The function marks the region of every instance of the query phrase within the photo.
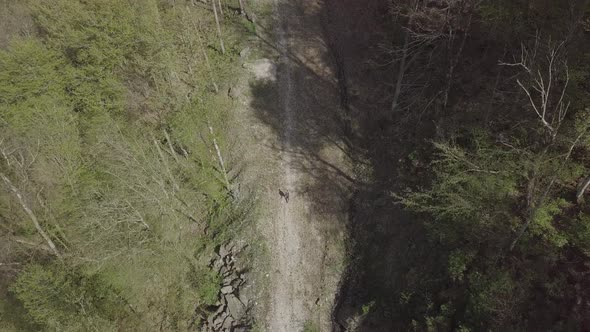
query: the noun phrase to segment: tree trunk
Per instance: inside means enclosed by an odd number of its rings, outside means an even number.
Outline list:
[[[218,85],[216,83],[214,79],[212,67],[211,67],[207,53],[203,43],[200,31],[200,21],[198,27],[195,22],[194,25],[195,32],[197,35],[197,39],[199,43],[199,48],[202,52],[208,71],[212,85],[216,93],[219,93]]]
[[[218,0],[219,10],[220,10],[220,14],[222,17],[223,19],[223,11],[222,4],[221,0]]]
[[[579,202],[580,204],[583,200],[583,196],[585,192],[590,184],[590,176],[588,176],[583,182],[578,191],[576,196],[578,204]]]
[[[39,223],[37,218],[33,212],[26,203],[21,193],[3,173],[0,173],[0,176],[5,183],[17,198],[21,206],[33,223],[35,227],[39,233],[47,243],[53,253],[60,259],[62,259],[61,255],[57,249],[54,243],[48,235],[43,229]]]
[[[409,43],[410,38],[409,37],[409,33],[406,32],[403,50],[402,58],[400,63],[398,75],[391,107],[391,111],[394,112],[397,110],[399,103],[399,97],[401,92],[401,88],[406,68],[406,61]]]
[[[230,183],[228,179],[224,161],[219,147],[216,139],[214,135],[213,129],[208,120],[207,122],[208,128],[213,140],[214,147],[216,151],[217,156],[220,167],[223,174],[224,180],[226,186],[228,191],[231,191],[230,187]]]
[[[217,11],[217,7],[215,3],[215,0],[211,0],[212,7],[214,14],[217,30],[221,48],[222,54],[225,54],[225,49],[224,42],[222,36],[220,24],[218,15]]]
[[[243,1],[245,0],[239,0],[240,11],[240,15],[244,16],[246,15],[245,13],[245,9]]]

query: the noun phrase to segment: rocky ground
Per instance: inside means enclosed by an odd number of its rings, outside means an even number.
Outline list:
[[[253,304],[251,300],[246,296],[246,292],[239,291],[245,287],[247,283],[245,268],[238,263],[238,258],[240,253],[246,246],[242,244],[229,243],[221,246],[216,250],[216,256],[210,260],[210,267],[222,276],[222,286],[218,295],[218,301],[214,312],[208,316],[207,321],[204,327],[205,331],[241,332],[250,330],[252,322],[249,312]]]

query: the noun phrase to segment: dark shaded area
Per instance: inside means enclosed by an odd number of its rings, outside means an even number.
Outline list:
[[[538,330],[552,326],[567,330],[584,329],[588,307],[584,300],[588,296],[575,294],[577,288],[587,293],[583,278],[589,271],[583,254],[566,249],[553,257],[544,257],[545,248],[528,244],[532,249],[528,252],[505,253],[508,258],[495,264],[506,271],[532,271],[540,276],[551,275],[565,280],[562,294],[548,294],[544,280],[531,279],[532,295],[513,307],[514,317],[501,316],[497,321],[478,320],[478,315],[467,311],[473,296],[467,286],[458,286],[450,280],[448,268],[449,253],[462,246],[429,236],[429,216],[406,212],[394,196],[409,188],[427,187],[433,177],[430,163],[435,157],[432,141],[458,140],[459,144],[469,145],[468,132],[474,129],[485,131],[498,140],[518,126],[532,129],[538,121],[515,82],[518,72],[498,64],[500,60],[510,62],[520,55],[521,42],[534,38],[535,34],[546,35],[557,34],[570,40],[572,59],[587,51],[584,36],[573,38],[575,33],[561,23],[580,19],[572,4],[568,3],[549,10],[555,4],[541,1],[516,3],[500,1],[514,18],[509,24],[481,17],[492,14],[506,20],[507,14],[482,10],[471,16],[462,16],[457,20],[454,33],[417,46],[418,52],[407,57],[411,64],[405,72],[402,89],[393,106],[399,68],[400,48],[404,44],[405,22],[395,21],[391,12],[391,0],[324,0],[316,12],[304,8],[315,1],[284,2],[279,10],[284,31],[295,46],[289,45],[278,70],[279,81],[252,85],[254,97],[253,108],[258,112],[260,120],[282,134],[291,125],[294,139],[275,149],[295,152],[298,168],[312,175],[314,182],[299,190],[314,197],[314,213],[335,215],[346,210],[348,267],[341,282],[333,312],[334,329],[341,332],[356,319],[361,331],[402,331],[413,327],[420,331],[430,318],[434,327],[444,330],[457,330],[467,320],[475,321],[482,330],[495,326],[507,329]],[[329,145],[337,146],[353,163],[349,171],[325,159],[321,149]],[[318,61],[302,50],[308,41],[312,45],[322,45],[326,51]],[[285,117],[284,105],[296,110],[291,121]],[[507,229],[508,237],[496,247],[507,248],[513,232]],[[447,303],[452,303],[455,312],[444,312]],[[516,279],[523,280],[531,276],[517,274]],[[320,63],[330,63],[332,68],[321,68]],[[492,251],[497,248],[484,248],[480,251]],[[276,50],[284,49],[269,42]],[[318,24],[322,29],[308,28]]]

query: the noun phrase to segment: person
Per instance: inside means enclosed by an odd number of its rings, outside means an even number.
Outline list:
[[[279,195],[283,198],[284,198],[287,204],[289,201],[289,192],[290,191],[286,190],[283,192],[280,188],[279,190]]]

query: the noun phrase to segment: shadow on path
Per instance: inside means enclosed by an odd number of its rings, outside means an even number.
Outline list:
[[[412,146],[405,146],[396,133],[390,133],[392,120],[384,111],[389,109],[390,83],[396,72],[383,57],[379,45],[387,38],[391,23],[388,14],[388,0],[356,0],[298,0],[281,2],[279,10],[288,45],[276,45],[277,38],[259,37],[272,50],[280,55],[277,70],[277,81],[251,82],[252,101],[251,106],[260,122],[270,127],[281,140],[271,151],[290,154],[291,167],[308,176],[297,188],[289,188],[293,198],[303,194],[311,204],[309,212],[315,227],[322,230],[327,238],[346,229],[346,246],[347,266],[341,281],[332,312],[333,330],[343,330],[356,318],[361,331],[385,331],[399,328],[395,321],[403,312],[398,312],[401,285],[409,282],[408,271],[421,272],[414,262],[419,261],[421,266],[428,266],[428,259],[439,259],[430,253],[416,252],[412,243],[423,240],[424,233],[392,200],[389,191],[398,174],[399,161],[412,151]],[[289,98],[292,112],[288,117],[283,108],[285,98]],[[363,306],[375,303],[370,312],[359,319]],[[377,66],[366,66],[368,62],[385,64]],[[265,30],[263,36],[275,35],[270,31]]]

